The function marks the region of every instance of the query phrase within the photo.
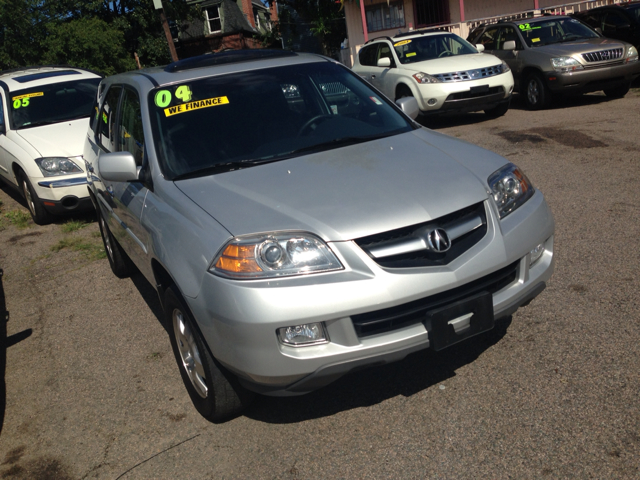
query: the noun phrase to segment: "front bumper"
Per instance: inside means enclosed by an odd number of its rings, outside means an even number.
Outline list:
[[[448,82],[417,85],[420,95],[416,97],[422,114],[425,115],[455,112],[460,113],[478,111],[496,107],[501,103],[510,100],[514,85],[512,74],[509,72],[494,76],[476,80],[455,82]]]
[[[569,73],[548,72],[544,75],[547,84],[550,90],[555,93],[561,92],[572,93],[586,93],[620,86],[629,85],[640,73],[640,61],[612,66],[605,66],[598,68],[590,68],[583,70],[579,70]]]
[[[370,312],[397,307],[456,289],[511,266],[515,269],[513,278],[492,295],[494,318],[506,317],[541,292],[553,271],[553,218],[541,194],[537,192],[530,200],[500,222],[493,204],[487,201],[487,233],[481,241],[446,266],[397,269],[382,269],[353,242],[338,242],[330,245],[345,267],[343,271],[296,277],[255,281],[233,281],[206,274],[200,296],[186,299],[214,356],[239,377],[242,383],[251,390],[272,395],[292,395],[306,393],[322,386],[355,369],[399,360],[411,353],[430,346],[430,333],[426,322],[421,321],[373,335],[357,336],[352,317]],[[330,340],[327,344],[296,348],[280,344],[276,336],[277,328],[324,321]],[[529,267],[529,251],[541,242],[545,242],[545,254]]]
[[[66,213],[88,211],[92,210],[93,206],[88,194],[86,176],[77,176],[73,177],[46,177],[38,179],[32,179],[32,183],[37,195],[43,203],[44,207],[51,213],[58,215]]]

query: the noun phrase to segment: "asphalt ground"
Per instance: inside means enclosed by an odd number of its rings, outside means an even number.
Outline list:
[[[640,410],[639,220],[640,90],[635,89],[623,99],[609,100],[599,93],[560,101],[552,110],[527,112],[517,97],[506,116],[489,121],[480,113],[425,121],[434,129],[496,151],[520,166],[546,197],[556,219],[556,271],[546,290],[530,304],[487,333],[440,352],[421,351],[397,363],[352,374],[313,394],[290,398],[259,397],[244,414],[223,424],[211,424],[200,417],[191,405],[173,357],[155,293],[143,277],[121,280],[112,275],[101,247],[97,224],[91,217],[76,217],[47,226],[17,226],[26,210],[24,202],[4,186],[0,192],[0,263],[10,320],[7,326],[6,409],[0,440],[0,478],[15,479],[273,478],[277,479],[464,478],[640,478]]]

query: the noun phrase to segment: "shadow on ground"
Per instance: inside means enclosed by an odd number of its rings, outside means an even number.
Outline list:
[[[269,397],[259,396],[244,414],[248,418],[262,422],[278,424],[293,423],[329,416],[356,408],[371,406],[400,395],[406,397],[412,396],[455,376],[458,369],[474,361],[484,352],[504,337],[511,322],[511,317],[496,322],[495,329],[439,352],[424,350],[410,355],[402,361],[379,367],[375,367],[346,375],[335,382],[317,391],[303,396],[291,397]]]

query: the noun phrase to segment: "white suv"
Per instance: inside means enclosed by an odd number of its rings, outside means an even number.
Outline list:
[[[440,31],[400,33],[393,38],[383,37],[370,40],[359,50],[353,70],[380,90],[393,101],[408,96],[415,96],[422,114],[453,112],[468,112],[484,110],[488,115],[496,117],[505,114],[508,109],[514,84],[513,76],[507,64],[493,55],[481,53],[484,49],[482,45],[475,47],[454,33]]]
[[[46,224],[53,220],[53,215],[93,208],[88,195],[86,175],[83,170],[82,152],[89,121],[97,95],[97,89],[102,76],[89,71],[71,67],[32,67],[23,69],[0,72],[0,177],[21,191],[25,198],[35,224]]]

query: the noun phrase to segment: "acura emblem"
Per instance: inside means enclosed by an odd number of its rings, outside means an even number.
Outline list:
[[[436,228],[427,234],[427,242],[430,249],[437,252],[443,253],[449,250],[451,246],[451,242],[445,230],[440,228]]]

